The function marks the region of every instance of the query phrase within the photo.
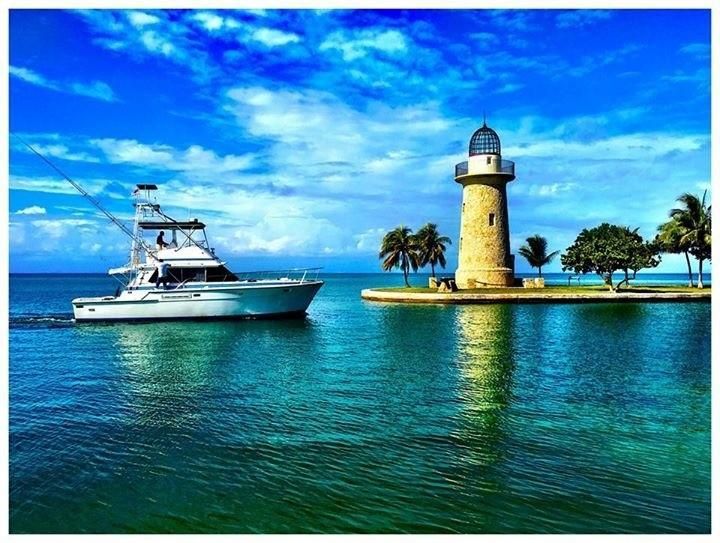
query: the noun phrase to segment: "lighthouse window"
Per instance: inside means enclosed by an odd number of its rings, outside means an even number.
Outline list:
[[[489,216],[489,226],[494,226],[495,224],[495,215],[494,213],[490,213]]]
[[[490,165],[491,163],[491,157],[487,157],[487,165]]]
[[[464,213],[465,208],[465,204],[463,201],[462,208],[462,212]]]

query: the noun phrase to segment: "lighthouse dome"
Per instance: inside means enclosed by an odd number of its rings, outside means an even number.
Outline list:
[[[470,141],[469,150],[469,156],[484,154],[500,155],[501,151],[500,140],[498,134],[484,123],[482,127],[475,131]]]

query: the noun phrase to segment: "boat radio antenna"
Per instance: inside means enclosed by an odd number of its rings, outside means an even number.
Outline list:
[[[67,175],[57,166],[33,147],[20,136],[17,134],[11,133],[16,137],[36,155],[52,168],[67,181],[87,199],[113,223],[117,226],[127,235],[142,246],[149,252],[151,252],[151,248],[147,246],[144,240],[135,235],[134,232],[108,211],[89,193],[79,184]]]

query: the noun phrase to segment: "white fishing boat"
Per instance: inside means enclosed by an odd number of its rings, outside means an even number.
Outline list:
[[[248,272],[236,275],[216,256],[214,248],[210,247],[203,223],[195,219],[187,221],[176,221],[163,212],[152,196],[157,189],[155,184],[139,184],[135,191],[135,214],[134,227],[131,231],[82,190],[84,194],[132,238],[129,263],[122,267],[109,270],[110,274],[120,278],[122,285],[113,296],[78,298],[72,300],[75,321],[150,321],[168,319],[202,319],[286,317],[303,315],[324,281],[316,279],[320,268],[306,268],[281,271]],[[163,239],[167,245],[155,245],[156,235],[162,232],[169,237]],[[157,282],[161,262],[166,265],[164,269],[166,281]]]

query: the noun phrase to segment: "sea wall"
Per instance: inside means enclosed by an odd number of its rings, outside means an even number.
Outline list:
[[[566,293],[544,291],[540,292],[529,292],[519,288],[517,293],[496,293],[492,294],[455,292],[451,293],[423,293],[396,291],[391,291],[376,289],[363,289],[360,296],[366,300],[382,302],[410,303],[451,304],[501,304],[524,303],[563,303],[656,302],[711,302],[711,291],[683,292],[675,293],[659,292],[653,293],[645,292],[641,293],[633,292],[609,292]]]

